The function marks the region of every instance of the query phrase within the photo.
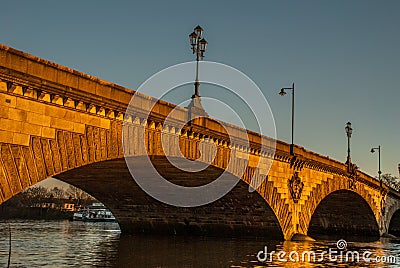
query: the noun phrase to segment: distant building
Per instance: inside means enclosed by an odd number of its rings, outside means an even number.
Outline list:
[[[62,199],[46,198],[39,202],[32,205],[32,207],[46,208],[51,209],[56,209],[62,211],[66,211],[75,212],[76,210],[75,205],[71,199]]]
[[[63,203],[61,209],[61,211],[69,211],[74,212],[75,210],[75,205],[76,204],[72,203],[66,202],[68,203]]]
[[[47,208],[51,208],[54,209],[56,208],[56,204],[53,202],[45,202],[41,203],[37,203],[36,202],[35,207]]]

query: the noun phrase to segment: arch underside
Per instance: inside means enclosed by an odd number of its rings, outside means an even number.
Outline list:
[[[396,211],[395,211],[390,220],[389,226],[388,227],[388,233],[394,235],[398,237],[400,237],[400,209]]]
[[[158,201],[145,193],[132,178],[126,165],[125,159],[121,158],[91,164],[61,173],[56,178],[76,186],[87,192],[109,207],[117,219],[124,233],[152,233],[221,236],[257,236],[275,239],[283,239],[282,231],[274,212],[265,200],[256,191],[249,193],[247,184],[241,180],[230,192],[220,199],[209,204],[197,207],[175,207]],[[165,157],[158,156],[152,158],[152,162],[159,172],[169,181],[179,185],[192,187],[206,184],[216,179],[222,173],[221,169],[211,166],[195,174],[182,171],[171,165]],[[139,167],[145,157],[133,157]]]
[[[348,190],[338,190],[331,193],[320,202],[311,218],[308,230],[308,235],[315,238],[322,238],[328,236],[339,236],[343,238],[348,237],[363,236],[375,239],[379,237],[379,227],[374,214],[369,204],[366,202],[364,198],[355,192]]]

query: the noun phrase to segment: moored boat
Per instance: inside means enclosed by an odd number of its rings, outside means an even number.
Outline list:
[[[116,220],[114,216],[110,210],[105,207],[102,203],[93,203],[92,205],[85,207],[81,210],[74,213],[73,216],[73,220],[76,221],[97,222],[115,222]]]

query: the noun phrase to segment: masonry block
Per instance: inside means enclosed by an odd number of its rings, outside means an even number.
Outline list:
[[[55,129],[53,128],[47,127],[43,127],[42,130],[42,137],[47,138],[54,139],[55,137]]]
[[[13,132],[11,132],[7,130],[1,130],[0,128],[0,142],[3,143],[12,143],[13,141]],[[1,125],[0,123],[0,127],[1,129]]]
[[[51,118],[50,116],[45,115],[32,112],[28,112],[27,115],[26,122],[32,124],[48,127],[50,126]]]
[[[15,108],[16,106],[16,97],[8,94],[2,93],[0,93],[0,106],[9,107]]]
[[[45,106],[43,103],[37,102],[38,101],[22,98],[18,98],[16,104],[18,108],[19,109],[27,111],[31,111],[36,113],[39,114],[43,114],[45,110]]]
[[[7,91],[7,83],[2,81],[0,81],[0,91]]]
[[[30,135],[21,133],[13,133],[13,137],[12,144],[16,144],[24,146],[29,146],[30,140]]]
[[[23,122],[22,125],[21,130],[20,132],[22,133],[31,135],[36,136],[41,136],[42,132],[42,126],[34,124],[30,124],[30,123]]]
[[[23,110],[13,108],[9,108],[8,111],[8,119],[18,121],[26,121],[27,119],[27,112]]]
[[[0,118],[0,130],[4,130],[12,132],[21,132],[22,128],[22,122],[9,119]]]
[[[57,118],[52,117],[50,123],[50,127],[63,130],[73,131],[73,123],[69,121],[63,119]]]

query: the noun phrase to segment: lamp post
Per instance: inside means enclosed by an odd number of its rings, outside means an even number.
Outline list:
[[[347,122],[345,129],[347,135],[348,141],[347,158],[346,164],[350,165],[349,164],[351,163],[350,152],[350,139],[352,134],[352,130],[353,130],[351,126],[351,123],[349,122]]]
[[[189,36],[190,43],[192,47],[193,54],[196,54],[196,76],[194,85],[195,87],[195,91],[193,96],[192,94],[192,100],[189,106],[190,109],[195,109],[197,113],[204,114],[205,114],[204,108],[202,106],[200,100],[199,89],[200,85],[199,76],[199,61],[204,58],[204,54],[208,43],[203,37],[203,30],[199,25],[194,28],[194,30]]]
[[[292,86],[293,87],[281,88],[281,92],[280,90],[279,95],[283,96],[287,95],[286,94],[285,90],[292,90],[292,119],[291,134],[291,138],[290,153],[293,157],[294,153],[294,100],[295,86],[293,81]]]
[[[379,144],[379,146],[375,148],[371,148],[371,153],[374,153],[376,149],[377,151],[378,149],[378,176],[380,184],[381,188],[382,187],[381,172],[382,174],[381,169],[381,147]]]

